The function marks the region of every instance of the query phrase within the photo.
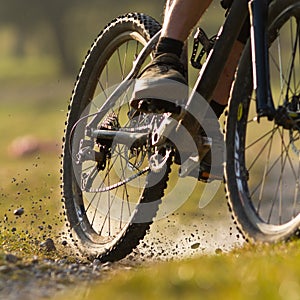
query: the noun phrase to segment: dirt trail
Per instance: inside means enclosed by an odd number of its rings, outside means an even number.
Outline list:
[[[120,262],[112,264],[108,263],[102,264],[96,260],[91,262],[77,258],[76,253],[72,252],[74,259],[71,263],[66,257],[70,257],[69,246],[65,247],[56,259],[39,259],[35,257],[25,261],[13,255],[4,257],[3,262],[0,261],[0,299],[15,300],[20,299],[24,300],[46,298],[63,293],[71,287],[76,299],[83,299],[81,295],[74,292],[79,282],[87,288],[95,281],[107,279],[115,273],[134,268],[141,265],[149,265],[154,261],[176,259],[230,251],[232,248],[240,246],[243,242],[231,221],[230,216],[226,209],[226,205],[221,205],[219,210],[204,209],[193,216],[189,216],[184,213],[177,213],[153,224],[150,232],[140,244],[133,254]],[[53,241],[57,247],[61,244],[61,238]],[[62,257],[65,250],[66,258]]]
[[[9,173],[4,165],[0,170],[1,183],[0,190],[0,299],[15,300],[19,299],[28,300],[51,297],[56,294],[60,294],[71,288],[75,299],[84,299],[79,292],[78,282],[87,287],[93,282],[105,279],[117,272],[123,272],[141,265],[148,265],[155,261],[162,260],[177,259],[229,250],[243,243],[231,221],[225,201],[224,195],[216,203],[215,200],[202,210],[196,207],[194,213],[177,212],[173,215],[154,224],[150,232],[138,247],[134,254],[120,262],[113,264],[101,264],[97,261],[90,262],[80,258],[76,253],[70,252],[70,244],[61,245],[65,240],[64,233],[57,234],[63,225],[64,217],[58,214],[51,217],[56,206],[60,206],[60,183],[57,172],[60,166],[55,147],[61,142],[52,144],[47,142],[39,141],[29,136],[16,140],[2,149],[4,160],[9,159],[7,148],[10,154],[14,150],[15,158],[10,161],[8,165],[13,171]],[[25,89],[27,95],[22,94],[22,101],[28,105],[44,105],[41,101],[45,95],[45,90],[49,91],[49,83],[28,90],[27,83]],[[70,87],[51,85],[57,93],[57,88],[62,89],[55,98],[59,99],[49,112],[56,111],[58,107],[66,108],[61,103],[61,99],[65,99],[65,89],[69,91]],[[4,87],[3,101],[10,103],[11,99],[19,99],[19,92],[12,86]],[[19,115],[15,112],[7,117],[3,123],[13,128],[25,113]],[[55,247],[59,251],[48,252],[40,245],[48,238],[53,239]],[[26,153],[34,154],[37,150],[44,151],[41,156],[31,160],[27,158]],[[24,213],[20,216],[14,216],[13,211],[24,206]],[[58,124],[57,117],[65,118],[65,112],[53,113]],[[40,112],[40,117],[48,122],[49,110],[44,115]],[[45,103],[52,103],[46,98]],[[4,239],[4,232],[9,238]],[[35,250],[30,255],[31,247]],[[58,154],[62,150],[59,145]],[[22,159],[18,156],[26,155]]]
[[[133,254],[120,262],[112,264],[102,264],[96,260],[91,262],[84,259],[72,248],[65,229],[62,229],[65,218],[63,214],[52,214],[53,207],[59,205],[60,200],[51,185],[48,187],[49,193],[42,192],[39,184],[38,190],[32,187],[33,170],[27,170],[25,174],[21,173],[9,180],[8,188],[10,192],[0,188],[2,197],[0,203],[0,242],[1,246],[0,257],[0,299],[15,300],[19,299],[28,300],[51,297],[62,293],[70,288],[75,294],[77,299],[84,299],[76,291],[79,282],[87,287],[97,280],[101,281],[116,273],[144,265],[150,266],[152,262],[163,260],[171,260],[230,251],[232,248],[240,246],[243,242],[231,220],[226,204],[225,195],[222,194],[203,209],[198,209],[197,204],[189,204],[188,211],[183,208],[178,210],[173,214],[154,223],[149,233],[136,249]],[[42,164],[38,163],[34,170],[42,168]],[[51,239],[54,243],[46,243],[47,239]],[[25,207],[19,207],[20,202]]]

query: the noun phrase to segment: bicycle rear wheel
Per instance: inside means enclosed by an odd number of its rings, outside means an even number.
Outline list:
[[[248,42],[241,60],[234,85],[228,112],[226,130],[226,137],[227,155],[225,175],[228,202],[235,221],[246,239],[255,241],[274,242],[287,239],[296,234],[300,223],[300,195],[299,191],[300,175],[300,127],[286,128],[273,121],[262,118],[258,121],[256,117],[256,101],[253,89],[253,82],[251,64],[251,48]],[[281,105],[299,115],[300,102],[300,0],[274,0],[270,5],[268,30],[271,86],[274,102],[277,110]]]
[[[127,145],[116,140],[112,141],[99,137],[92,139],[87,136],[87,126],[114,89],[114,85],[120,83],[131,70],[133,62],[147,41],[160,29],[160,25],[150,17],[143,14],[134,13],[122,16],[111,22],[97,38],[91,48],[80,71],[71,100],[64,141],[63,166],[63,194],[66,213],[70,227],[70,232],[74,242],[85,255],[92,257],[97,257],[102,261],[115,261],[123,258],[132,251],[147,232],[157,211],[167,183],[170,170],[171,158],[167,162],[165,168],[159,172],[152,172],[149,167],[149,159],[152,152],[144,145]],[[110,104],[110,110],[98,117],[97,128],[106,131],[110,134],[117,132],[121,134],[129,134],[138,128],[146,130],[152,120],[152,116],[135,112],[128,104],[130,97],[129,91]]]

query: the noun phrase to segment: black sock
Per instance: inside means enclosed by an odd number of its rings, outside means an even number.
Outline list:
[[[180,58],[184,44],[183,42],[175,39],[166,37],[161,37],[157,45],[155,56],[157,56],[163,53],[171,53],[176,55]]]
[[[210,105],[215,114],[216,114],[217,118],[219,118],[221,116],[227,105],[220,104],[213,100],[210,103]]]

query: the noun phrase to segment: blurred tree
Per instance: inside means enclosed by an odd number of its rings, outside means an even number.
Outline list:
[[[24,55],[26,41],[37,35],[35,42],[37,46],[44,50],[55,53],[61,64],[63,73],[73,74],[78,65],[77,57],[78,53],[77,49],[82,49],[80,43],[87,42],[86,37],[91,41],[90,34],[97,34],[90,30],[91,26],[96,27],[92,30],[98,30],[104,26],[112,18],[124,12],[140,10],[149,14],[161,15],[164,0],[143,1],[135,0],[124,0],[120,1],[114,0],[107,1],[95,0],[53,0],[49,1],[37,0],[28,0],[24,1],[18,0],[0,0],[0,25],[8,25],[14,28],[17,36],[17,43],[13,51],[15,55]],[[46,39],[46,47],[39,44]],[[48,30],[41,30],[41,28],[48,28]],[[89,28],[85,25],[89,23]]]

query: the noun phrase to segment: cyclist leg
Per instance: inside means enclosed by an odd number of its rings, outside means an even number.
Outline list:
[[[190,33],[212,1],[213,0],[174,0],[169,8],[166,9],[166,10],[161,36],[175,39],[184,42],[188,37]]]
[[[174,0],[168,2],[168,6],[166,9],[165,16],[160,39],[157,45],[154,59],[142,72],[136,84],[131,101],[131,105],[136,109],[146,112],[161,112],[166,111],[175,112],[180,110],[178,104],[182,104],[186,99],[186,81],[184,67],[180,61],[180,57],[183,49],[184,43],[204,12],[213,0]]]

